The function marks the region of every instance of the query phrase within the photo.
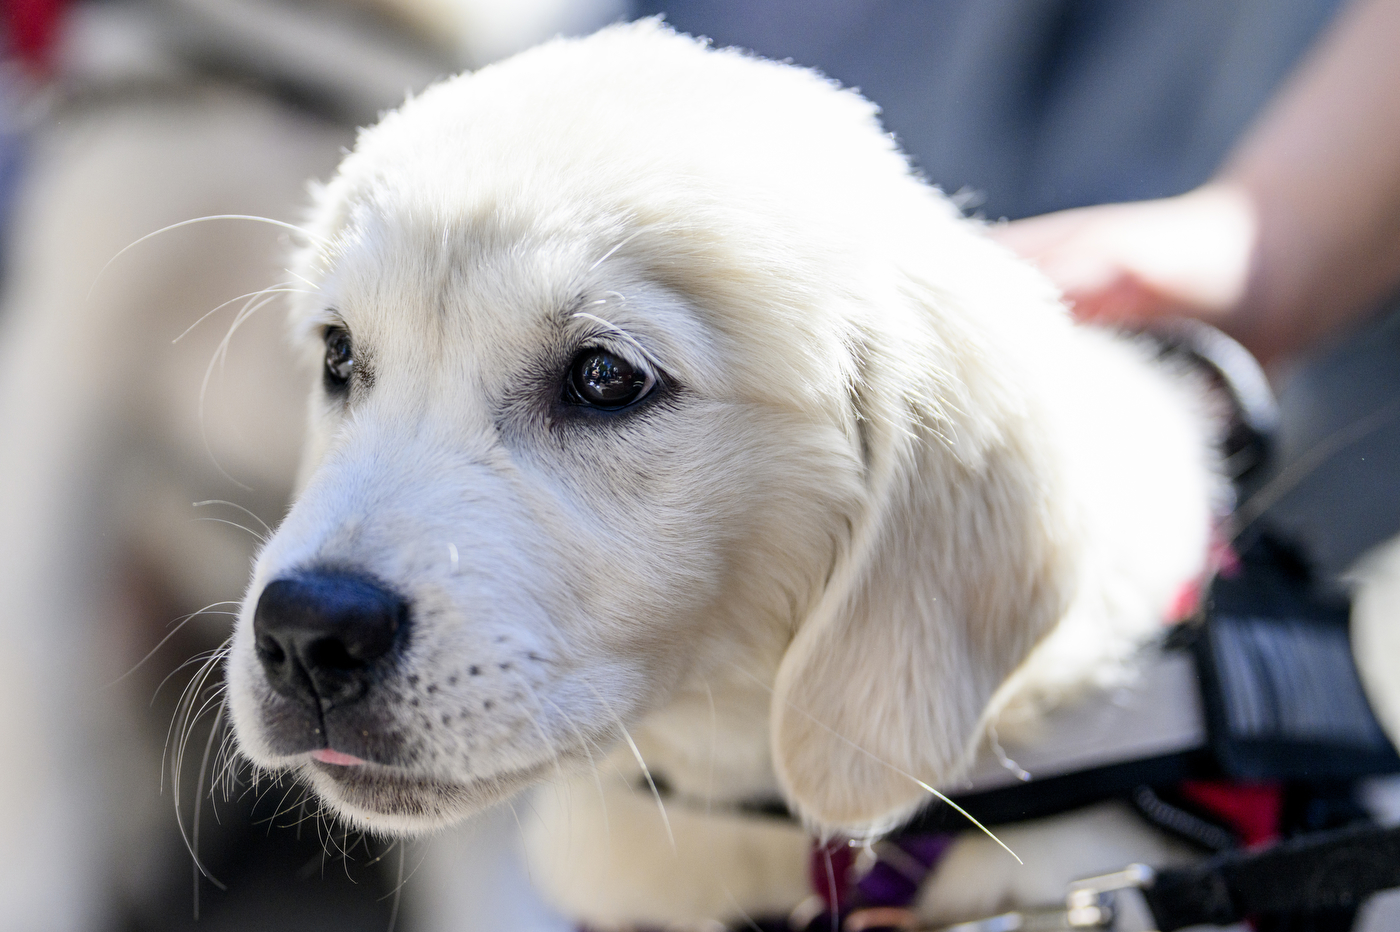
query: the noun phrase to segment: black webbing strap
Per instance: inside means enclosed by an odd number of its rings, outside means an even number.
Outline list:
[[[954,795],[953,800],[972,817],[989,827],[1048,817],[1114,798],[1130,798],[1139,787],[1171,785],[1187,779],[1217,777],[1218,771],[1206,752],[1186,752],[1118,763],[980,792]],[[896,835],[922,834],[964,830],[969,824],[964,816],[940,802],[934,802],[899,830]]]
[[[1352,780],[1365,775],[1400,771],[1400,757],[1374,717],[1354,662],[1348,627],[1349,606],[1344,596],[1319,584],[1306,557],[1295,545],[1271,533],[1264,533],[1240,555],[1241,573],[1216,580],[1211,588],[1209,617],[1204,625],[1184,633],[1197,635],[1190,644],[1197,661],[1211,750],[1226,776],[1242,780]]]
[[[1374,892],[1400,886],[1400,827],[1384,828],[1369,826],[1310,834],[1258,851],[1233,851],[1191,867],[1160,870],[1153,884],[1143,891],[1160,932],[1167,932],[1198,924],[1228,925],[1256,915],[1306,913],[1355,907]]]

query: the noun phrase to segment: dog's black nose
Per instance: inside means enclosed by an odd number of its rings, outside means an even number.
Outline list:
[[[407,625],[408,605],[404,599],[368,576],[341,571],[311,571],[271,582],[260,596],[254,616],[255,649],[272,687],[286,697],[309,703],[323,702],[330,706],[352,702],[363,696],[369,686],[372,665],[391,651]]]

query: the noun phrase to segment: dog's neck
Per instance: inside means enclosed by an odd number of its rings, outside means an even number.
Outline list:
[[[753,664],[753,669],[736,665],[691,675],[667,705],[648,716],[631,731],[641,759],[654,776],[662,778],[679,798],[730,805],[758,799],[773,799],[780,796],[771,761],[769,734],[771,687],[779,659],[775,656]],[[645,779],[635,753],[625,744],[611,756],[618,766]]]

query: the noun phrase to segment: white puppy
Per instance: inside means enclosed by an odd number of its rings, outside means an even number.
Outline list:
[[[869,835],[897,825],[966,764],[990,720],[1033,728],[1038,712],[1083,688],[1124,676],[1131,655],[1205,563],[1214,477],[1206,424],[1185,388],[1146,364],[1136,346],[1072,325],[1047,283],[991,242],[912,172],[866,101],[808,71],[717,50],[645,22],[545,46],[430,89],[367,131],[320,196],[297,271],[313,291],[296,299],[295,324],[316,376],[300,498],[257,562],[228,663],[232,715],[244,753],[263,769],[296,771],[350,821],[382,832],[428,832],[539,782],[590,770],[619,741],[668,777],[679,797],[715,802],[778,792],[813,829]],[[600,785],[542,813],[558,839],[607,797]],[[687,898],[668,890],[647,919],[715,914],[729,892]],[[593,918],[618,923],[617,899],[593,886]],[[633,840],[604,826],[589,841],[603,852]],[[587,911],[563,882],[556,895]]]

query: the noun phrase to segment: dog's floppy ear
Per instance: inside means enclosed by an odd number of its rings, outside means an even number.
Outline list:
[[[870,334],[858,357],[851,399],[866,470],[867,501],[828,583],[782,660],[774,689],[771,733],[775,766],[785,793],[809,825],[858,833],[879,832],[902,820],[929,797],[913,778],[937,785],[967,762],[992,694],[1063,612],[1073,587],[1066,512],[1058,503],[1058,465],[1046,432],[1014,377],[1015,359],[999,357],[991,335],[954,327],[931,294],[914,315],[886,334]]]

